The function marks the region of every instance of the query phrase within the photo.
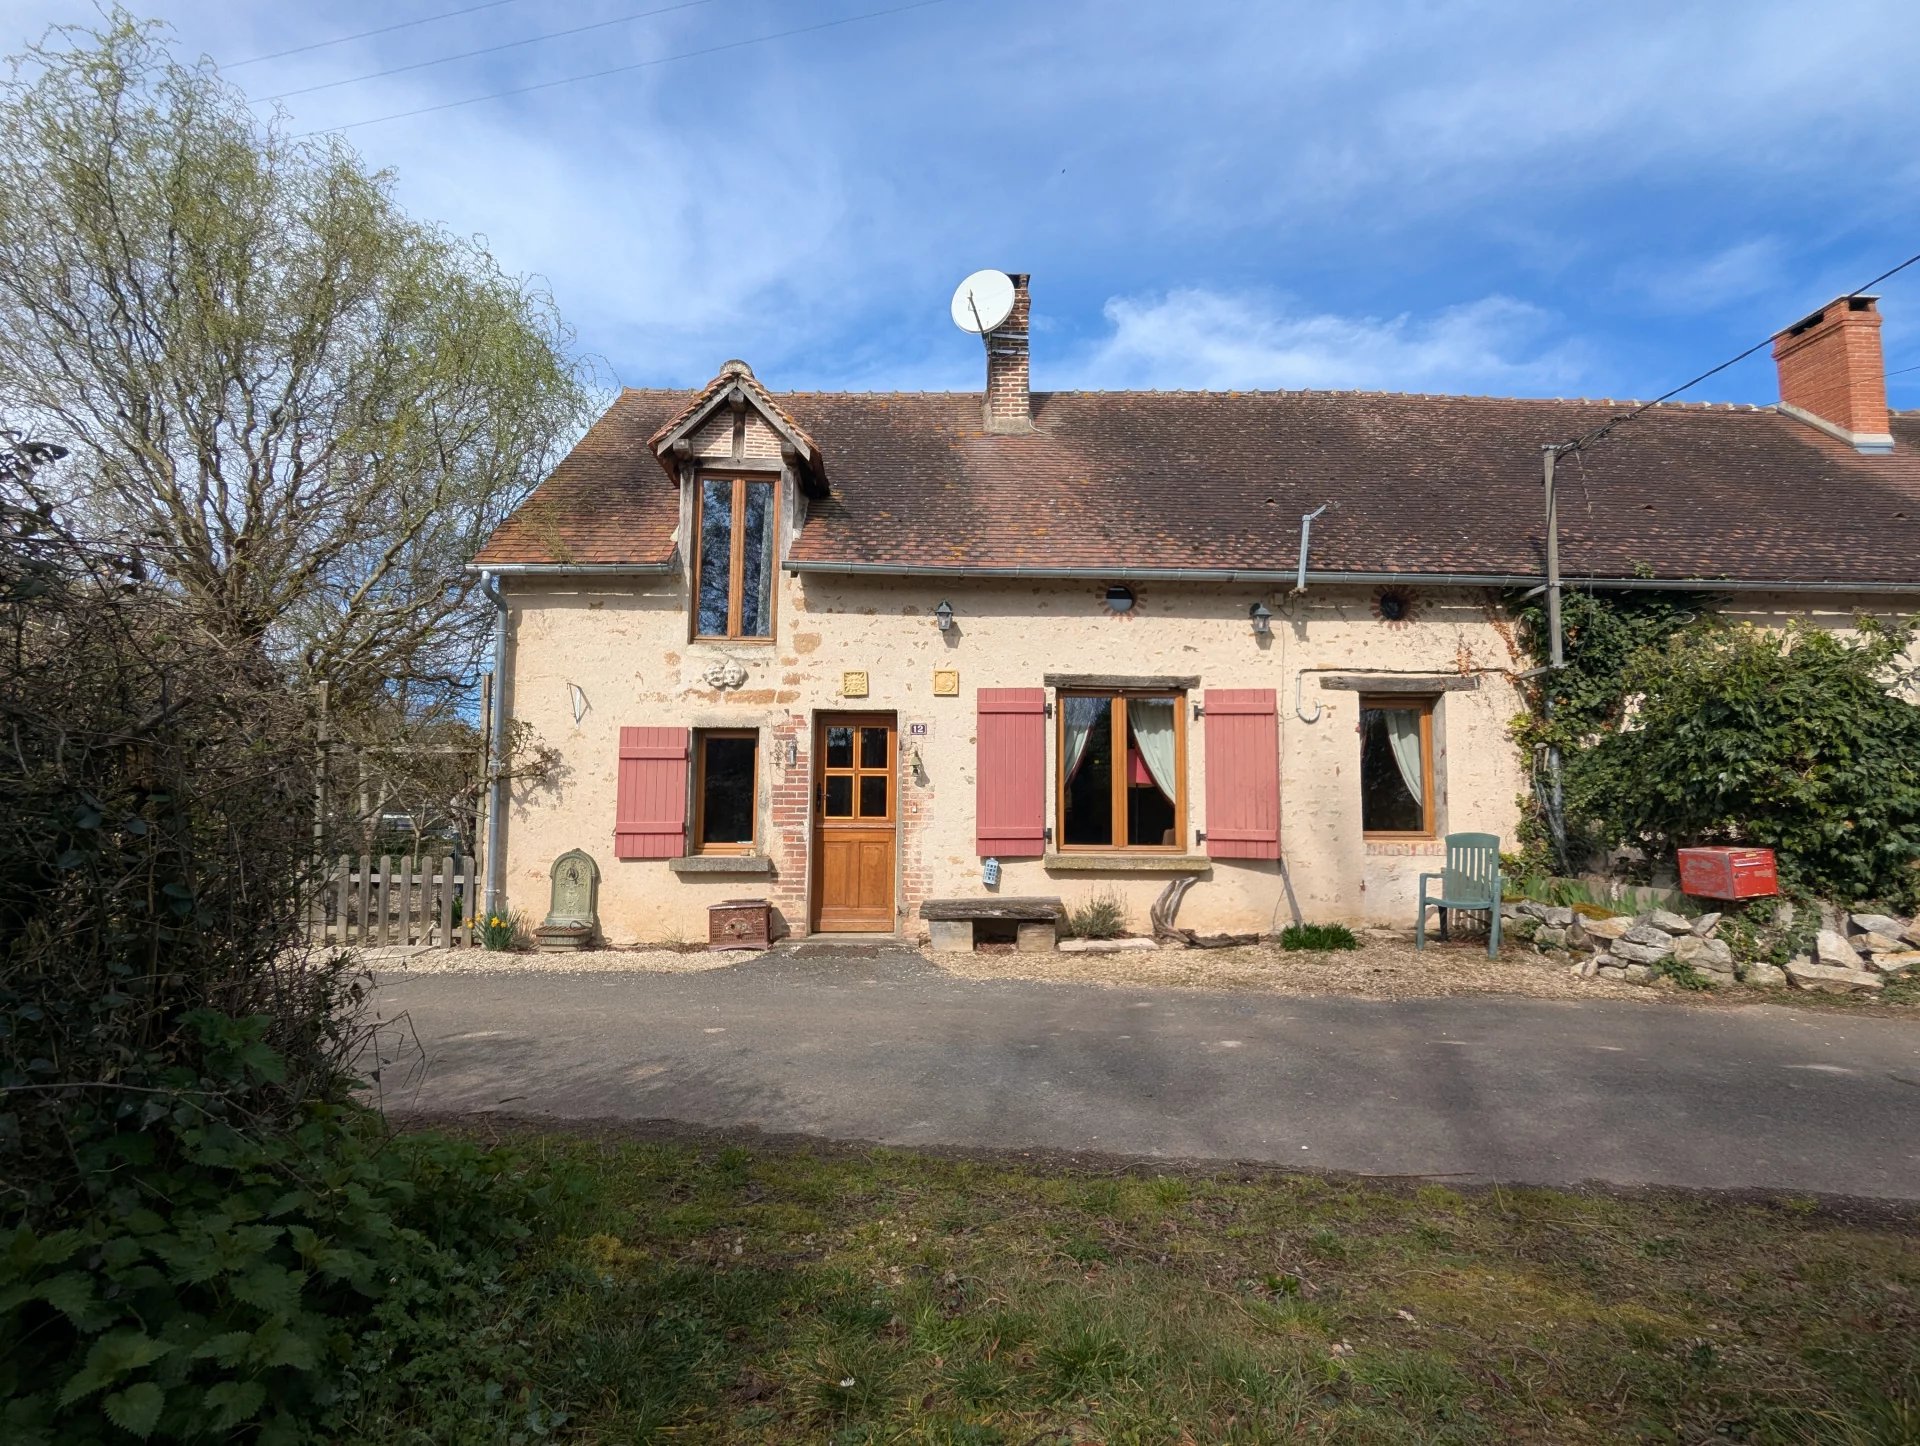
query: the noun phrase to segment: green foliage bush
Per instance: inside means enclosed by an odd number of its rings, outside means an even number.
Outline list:
[[[1845,901],[1882,899],[1905,909],[1920,897],[1920,709],[1889,691],[1889,680],[1913,630],[1861,619],[1855,639],[1797,625],[1778,633],[1745,626],[1689,628],[1661,648],[1643,651],[1625,672],[1626,683],[1641,700],[1629,727],[1605,734],[1585,755],[1569,799],[1618,838],[1659,854],[1694,844],[1739,843],[1775,848],[1787,884]]]
[[[433,1135],[389,1137],[375,1116],[355,1106],[313,1106],[291,1130],[262,1133],[205,1105],[210,1097],[188,1089],[156,1095],[80,1146],[91,1166],[114,1177],[99,1204],[54,1231],[21,1224],[0,1237],[0,1437],[15,1446],[127,1440],[335,1441],[418,1414],[431,1402],[453,1422],[491,1416],[549,1428],[559,1422],[523,1385],[522,1353],[508,1333],[470,1329],[487,1311],[519,1243],[571,1182],[565,1175],[532,1181],[515,1174],[511,1157]],[[260,1022],[208,1018],[195,1025],[225,1038],[228,1059],[245,1071],[277,1068],[259,1047]]]
[[[1852,638],[1798,624],[1779,631],[1729,625],[1689,597],[1649,592],[1623,595],[1569,594],[1565,602],[1568,668],[1541,679],[1534,712],[1516,724],[1516,738],[1537,753],[1552,743],[1563,749],[1566,807],[1573,850],[1582,856],[1631,845],[1653,860],[1667,860],[1677,847],[1720,842],[1774,847],[1787,889],[1852,901],[1878,899],[1903,909],[1920,902],[1920,709],[1899,696],[1901,656],[1914,637],[1912,624],[1888,625],[1862,616]],[[1537,603],[1520,608],[1523,636],[1536,657],[1545,656],[1544,620]],[[1529,823],[1530,858],[1544,856],[1538,815]]]
[[[1310,951],[1353,950],[1359,947],[1357,939],[1350,928],[1341,924],[1294,924],[1287,927],[1282,933],[1280,943],[1285,950]]]
[[[1562,614],[1566,666],[1536,679],[1533,710],[1515,722],[1515,741],[1531,756],[1535,794],[1520,831],[1521,856],[1510,863],[1503,855],[1503,870],[1508,876],[1565,874],[1586,855],[1604,852],[1615,843],[1572,805],[1585,748],[1605,732],[1618,726],[1628,693],[1626,669],[1645,649],[1661,646],[1673,635],[1696,622],[1711,601],[1684,594],[1650,591],[1610,594],[1570,591],[1563,595]],[[1551,746],[1560,747],[1569,795],[1569,857],[1554,859],[1542,814],[1546,785],[1545,752]],[[1520,624],[1520,637],[1535,664],[1546,664],[1551,654],[1544,598],[1515,599],[1511,607]]]

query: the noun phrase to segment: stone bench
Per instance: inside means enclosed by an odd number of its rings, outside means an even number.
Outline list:
[[[971,952],[976,944],[975,925],[981,922],[997,923],[1012,922],[1016,927],[1016,948],[1022,952],[1052,952],[1056,947],[1058,928],[1066,913],[1061,899],[1046,897],[984,897],[980,898],[929,900],[921,905],[920,916],[929,923],[931,948],[937,952]]]

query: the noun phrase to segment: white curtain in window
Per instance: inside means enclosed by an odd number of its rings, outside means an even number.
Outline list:
[[[1063,700],[1064,714],[1065,756],[1063,760],[1064,777],[1070,781],[1074,777],[1087,749],[1093,727],[1106,719],[1110,702],[1106,698],[1069,696]]]
[[[1128,699],[1127,717],[1137,747],[1156,785],[1169,801],[1176,801],[1175,699]]]
[[[1399,772],[1410,796],[1425,807],[1420,729],[1421,715],[1416,709],[1387,708],[1381,710],[1389,743]]]

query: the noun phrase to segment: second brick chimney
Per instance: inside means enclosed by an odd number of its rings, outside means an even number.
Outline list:
[[[1030,295],[1028,273],[1011,273],[1015,299],[1006,320],[986,335],[987,373],[984,414],[986,431],[1003,433],[1032,431],[1030,395],[1029,340]]]
[[[1781,409],[1866,453],[1884,453],[1892,450],[1877,297],[1856,295],[1839,298],[1773,337],[1773,353],[1778,369]]]

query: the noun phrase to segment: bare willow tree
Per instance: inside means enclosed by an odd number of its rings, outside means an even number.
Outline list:
[[[343,725],[356,713],[440,718],[471,684],[489,620],[463,567],[486,535],[540,477],[584,420],[589,388],[550,297],[528,280],[505,273],[482,244],[409,219],[396,204],[390,174],[370,171],[338,137],[290,137],[283,118],[261,119],[209,63],[177,60],[163,31],[115,9],[97,30],[59,29],[18,58],[0,93],[0,413],[71,449],[59,501],[95,534],[137,553],[226,644],[254,649],[293,685],[327,680]]]

